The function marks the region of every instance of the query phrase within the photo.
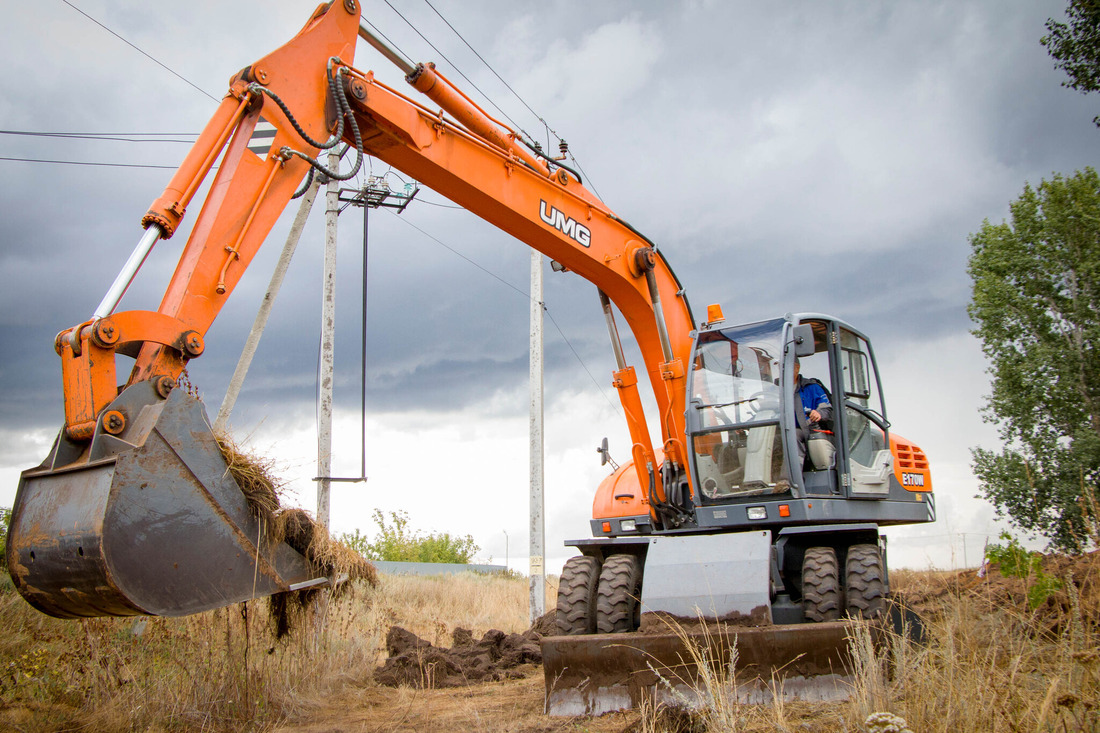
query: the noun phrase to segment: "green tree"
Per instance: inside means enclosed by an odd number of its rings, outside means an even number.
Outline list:
[[[1100,0],[1070,0],[1066,13],[1069,23],[1062,23],[1048,18],[1046,25],[1049,34],[1041,38],[1041,42],[1056,61],[1055,67],[1065,71],[1070,78],[1062,85],[1086,93],[1100,90]],[[1100,116],[1096,116],[1093,122],[1100,127]]]
[[[11,516],[11,510],[7,508],[0,508],[0,567],[6,568],[6,537]]]
[[[480,549],[471,536],[460,537],[445,533],[435,532],[425,535],[409,528],[409,520],[407,512],[390,512],[389,523],[381,511],[376,509],[373,513],[373,519],[379,530],[375,540],[370,540],[357,529],[351,534],[346,533],[340,538],[342,542],[371,560],[404,562],[469,563]]]
[[[985,220],[980,231],[969,238],[972,248],[968,269],[973,282],[973,299],[968,310],[991,366],[992,392],[983,411],[985,420],[997,424],[1006,446],[1000,453],[974,448],[974,469],[986,497],[1019,528],[1042,535],[1057,549],[1078,550],[1097,538],[1096,487],[1100,473],[1100,195],[1100,181],[1095,170],[1088,168],[1067,179],[1057,174],[1034,189],[1029,185],[1011,206],[1011,221],[995,225]]]

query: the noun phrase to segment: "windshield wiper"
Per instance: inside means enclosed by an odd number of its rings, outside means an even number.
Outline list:
[[[711,408],[719,408],[737,405],[756,400],[763,396],[763,393],[761,393],[745,399],[719,403],[701,404],[695,404],[696,409]]]

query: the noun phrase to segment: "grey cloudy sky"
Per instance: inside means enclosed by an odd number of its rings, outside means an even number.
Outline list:
[[[1001,0],[945,2],[512,2],[432,2],[549,125],[567,139],[595,189],[613,209],[659,244],[684,284],[696,313],[719,301],[733,323],[807,310],[836,314],[872,336],[883,372],[890,419],[898,432],[922,445],[932,460],[942,520],[936,525],[891,531],[893,564],[971,564],[994,525],[969,469],[969,447],[996,444],[996,434],[977,414],[988,386],[980,350],[968,332],[967,236],[986,218],[1000,221],[1025,184],[1097,163],[1096,100],[1059,87],[1062,77],[1039,43],[1047,17],[1062,15],[1063,3]],[[416,527],[472,534],[485,555],[504,560],[506,532],[513,566],[526,557],[528,249],[428,191],[402,215],[372,212],[369,303],[368,475],[367,485],[335,489],[334,528],[372,530],[370,510],[408,510]],[[172,171],[0,161],[0,505],[11,505],[19,471],[41,461],[62,419],[59,366],[51,345],[54,334],[88,317],[141,234],[138,221]],[[0,30],[0,128],[23,131],[196,133],[204,126],[216,103],[58,0],[10,7]],[[609,384],[613,362],[593,286],[573,275],[547,275],[547,538],[550,569],[566,556],[561,540],[586,535],[592,492],[603,474],[593,449],[604,434],[624,458],[627,435]],[[322,223],[316,208],[232,423],[238,435],[279,456],[301,504],[313,506],[314,393],[319,317]],[[311,2],[162,3],[74,0],[74,4],[216,98],[233,72],[288,40],[313,10]],[[362,223],[351,209],[340,220],[338,471],[358,471],[358,287]],[[289,211],[208,336],[208,352],[192,364],[191,378],[215,412],[292,217]],[[167,142],[77,141],[0,135],[0,157],[176,166],[188,146]],[[393,5],[525,130],[546,143],[544,127],[480,62],[423,0]],[[154,309],[185,239],[161,242],[122,307]],[[364,14],[410,57],[452,68],[383,1],[367,0]],[[354,63],[401,87],[400,75],[362,43]]]

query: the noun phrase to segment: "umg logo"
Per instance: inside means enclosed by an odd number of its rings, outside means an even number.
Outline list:
[[[589,247],[591,242],[591,233],[589,228],[579,223],[571,217],[566,217],[564,213],[552,206],[548,206],[547,202],[540,200],[540,207],[539,211],[540,217],[545,223],[557,229],[584,247]]]

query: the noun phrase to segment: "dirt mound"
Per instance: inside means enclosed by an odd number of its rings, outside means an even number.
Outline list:
[[[1071,556],[1053,554],[1042,556],[1041,572],[1056,583],[1047,593],[1033,594],[1029,604],[1029,592],[1040,579],[1005,576],[997,563],[991,563],[980,569],[935,573],[931,572],[911,573],[899,571],[890,575],[899,600],[922,616],[936,617],[952,606],[956,598],[969,597],[987,603],[993,608],[1012,610],[1029,615],[1034,628],[1040,632],[1060,634],[1077,618],[1092,629],[1100,629],[1100,550],[1081,555]]]
[[[499,630],[490,630],[479,640],[475,640],[470,630],[457,627],[452,634],[452,646],[448,648],[437,647],[429,642],[398,626],[391,627],[387,635],[386,643],[389,659],[374,672],[374,680],[379,684],[392,687],[407,686],[436,689],[464,686],[479,682],[519,678],[527,675],[527,671],[519,668],[523,665],[541,663],[540,638],[553,632],[553,613],[548,613],[536,621],[532,628],[521,634],[507,634]]]

